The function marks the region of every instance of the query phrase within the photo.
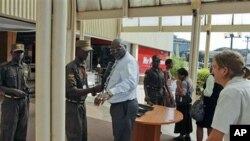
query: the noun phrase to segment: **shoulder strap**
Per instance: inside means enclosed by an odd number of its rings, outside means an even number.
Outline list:
[[[190,87],[189,83],[185,78],[184,82],[185,80],[187,84],[187,92],[189,95],[190,96],[191,96],[190,91],[189,93]]]

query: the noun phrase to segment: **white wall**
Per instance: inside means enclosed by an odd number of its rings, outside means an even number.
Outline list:
[[[128,32],[130,33],[125,32],[127,33],[121,33],[121,38],[129,42],[146,46],[161,50],[168,51],[172,52],[173,50],[173,33],[164,33],[158,32],[160,33],[155,32],[149,33],[151,32],[138,33]]]

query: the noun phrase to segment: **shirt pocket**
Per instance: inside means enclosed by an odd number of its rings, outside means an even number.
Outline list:
[[[17,74],[13,73],[9,74],[6,76],[6,83],[7,87],[16,88],[17,88]]]
[[[118,82],[118,81],[120,78],[120,71],[118,70],[113,70],[115,71],[110,73],[112,73],[110,78],[109,83],[113,84]]]

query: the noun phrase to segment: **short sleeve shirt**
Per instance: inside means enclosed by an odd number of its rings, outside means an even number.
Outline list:
[[[145,85],[148,87],[162,88],[164,85],[164,75],[163,71],[159,68],[158,69],[156,68],[151,68],[147,70],[145,74],[144,82],[144,86]]]
[[[12,61],[5,63],[0,66],[0,86],[4,86],[10,88],[21,89],[19,90],[25,91],[27,88],[27,84],[26,82],[29,74],[29,70],[28,66],[24,63],[20,64],[15,63]]]
[[[235,77],[231,80],[230,80],[221,92],[218,100],[215,112],[213,119],[212,127],[216,129],[225,134],[225,141],[229,141],[229,135],[230,125],[239,124],[249,124],[250,122],[250,114],[249,110],[250,104],[250,81],[241,77]]]
[[[71,61],[66,67],[66,98],[73,100],[79,100],[77,101],[84,100],[85,100],[86,96],[81,96],[71,95],[71,89],[75,87],[75,88],[82,89],[84,88],[84,86],[88,87],[87,84],[87,74],[83,65],[81,64],[77,64],[76,61]]]

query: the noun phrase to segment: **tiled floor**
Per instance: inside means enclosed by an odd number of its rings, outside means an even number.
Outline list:
[[[94,99],[95,98],[90,95],[89,95],[86,101],[87,109],[87,116],[90,117],[110,122],[111,120],[109,112],[109,108],[110,104],[106,102],[101,106],[98,107],[93,104]],[[35,100],[33,99],[31,99],[30,112],[29,125],[28,130],[28,134],[27,141],[34,141],[35,137]],[[165,134],[173,136],[177,136],[178,135],[173,133],[174,129],[174,124],[170,124],[168,125],[163,125],[162,128],[162,133]],[[142,84],[137,87],[137,96],[139,103],[144,103],[144,92]],[[194,141],[196,138],[196,133],[194,132],[191,135],[192,140]],[[193,126],[194,130],[193,131],[196,131],[196,125],[194,121],[193,122]],[[0,99],[1,101],[1,97]],[[205,137],[206,139],[206,136]]]
[[[90,117],[107,121],[111,121],[111,118],[109,112],[109,108],[110,104],[106,102],[101,106],[98,107],[93,105],[94,97],[90,96],[89,96],[86,101],[87,109],[87,115]],[[173,136],[178,136],[178,134],[174,134],[174,124],[169,124],[167,125],[163,125],[162,128],[162,133],[165,134]],[[144,92],[143,85],[139,85],[137,88],[137,94],[138,102],[140,103],[144,103]],[[196,140],[196,125],[194,119],[193,121],[193,133],[191,133],[191,137],[193,141]],[[206,134],[204,137],[205,138],[207,138]],[[207,131],[203,132],[206,133],[206,132]]]

